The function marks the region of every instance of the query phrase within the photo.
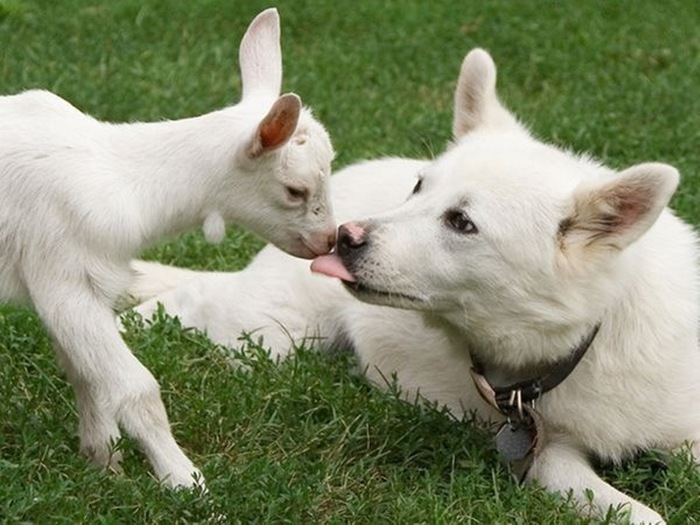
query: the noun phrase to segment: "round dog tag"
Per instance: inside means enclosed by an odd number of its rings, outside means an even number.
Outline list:
[[[500,428],[495,437],[495,442],[496,448],[502,457],[507,462],[520,461],[530,454],[534,449],[537,437],[536,434],[536,429],[534,425],[527,425],[523,422],[512,423],[507,421]]]
[[[522,416],[504,423],[500,428],[495,436],[495,446],[499,453],[506,462],[518,483],[522,483],[532,463],[542,446],[544,437],[541,415],[529,405],[524,405]]]

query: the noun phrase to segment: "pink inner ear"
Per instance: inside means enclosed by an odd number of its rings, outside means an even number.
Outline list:
[[[619,188],[609,197],[616,211],[616,219],[615,228],[624,230],[633,225],[649,211],[652,196],[648,190],[637,187],[635,188]]]
[[[289,122],[289,116],[287,111],[282,110],[269,121],[263,123],[259,131],[260,141],[264,149],[269,149],[277,147],[286,141],[288,137],[287,130],[285,124]]]
[[[629,244],[624,239],[632,240],[638,236],[635,231],[641,234],[640,223],[646,222],[646,218],[653,206],[653,190],[645,185],[616,185],[599,192],[583,196],[579,202],[579,206],[574,215],[560,222],[559,227],[559,235],[570,239],[578,239],[586,245],[603,244],[611,243],[616,246]]]
[[[271,116],[261,123],[258,132],[261,145],[264,150],[271,150],[282,146],[290,139],[296,129],[297,119],[297,114],[287,108],[280,109]]]

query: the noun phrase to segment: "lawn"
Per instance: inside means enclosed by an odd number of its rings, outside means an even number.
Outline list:
[[[162,314],[148,327],[134,320],[126,337],[134,352],[159,380],[177,440],[207,475],[210,494],[167,491],[153,481],[144,457],[129,439],[119,444],[126,451],[125,476],[115,476],[94,469],[78,456],[77,417],[72,393],[55,362],[47,336],[31,310],[9,306],[0,308],[0,402],[5,414],[0,421],[0,523],[472,523],[479,524],[584,523],[567,502],[536,487],[516,487],[491,448],[488,434],[467,422],[453,421],[437,407],[412,406],[365,384],[354,372],[351,357],[319,355],[300,349],[296,357],[280,364],[253,358],[249,371],[231,369],[217,347]],[[441,151],[450,135],[453,89],[463,55],[474,46],[489,48],[499,68],[502,99],[541,137],[595,156],[617,168],[648,160],[668,162],[680,168],[683,183],[672,204],[691,224],[700,224],[700,2],[639,0],[563,2],[490,0],[368,1],[279,0],[286,89],[297,92],[329,129],[338,153],[335,170],[359,159],[391,155],[429,157]],[[50,89],[96,117],[112,121],[171,119],[195,115],[235,102],[240,94],[236,47],[250,19],[270,3],[251,0],[0,0],[0,95],[35,87]],[[664,460],[649,452],[629,464],[604,470],[604,476],[617,487],[657,509],[676,525],[700,521],[700,475],[683,455]],[[150,250],[146,257],[184,266],[223,270],[240,269],[264,243],[251,235],[232,228],[222,245],[208,245],[197,231]],[[265,351],[251,344],[250,351],[259,356]],[[620,522],[611,512],[606,523]]]

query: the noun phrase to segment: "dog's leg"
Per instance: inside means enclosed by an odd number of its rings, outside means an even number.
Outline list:
[[[158,478],[173,487],[203,485],[201,474],[177,445],[171,433],[165,409],[160,397],[159,385],[151,374],[135,357],[119,336],[111,310],[95,293],[89,285],[81,286],[75,282],[64,286],[56,285],[57,280],[48,285],[34,286],[30,291],[35,307],[57,342],[71,382],[76,392],[80,414],[81,448],[101,464],[110,466],[111,448],[110,440],[118,436],[117,422],[129,436],[137,440],[151,463]]]
[[[571,446],[559,443],[552,443],[546,445],[534,462],[527,476],[527,481],[535,481],[547,489],[566,495],[570,491],[584,512],[601,517],[610,507],[624,509],[629,512],[630,522],[634,524],[665,524],[663,518],[653,510],[612,487],[596,474],[590,464],[581,452]],[[588,494],[592,494],[593,500],[589,499]]]

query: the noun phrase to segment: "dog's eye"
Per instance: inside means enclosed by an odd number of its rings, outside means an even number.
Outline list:
[[[478,229],[468,216],[467,214],[460,210],[455,209],[453,210],[449,210],[445,213],[444,218],[445,223],[452,229],[457,232],[463,234],[474,234],[478,233]]]
[[[285,190],[287,195],[290,200],[295,201],[305,201],[308,197],[308,190],[303,188],[299,188],[291,186],[285,186]]]
[[[412,195],[414,195],[418,193],[421,190],[423,178],[419,178],[417,182],[412,191]]]

